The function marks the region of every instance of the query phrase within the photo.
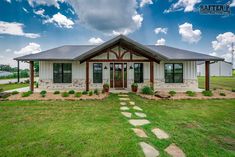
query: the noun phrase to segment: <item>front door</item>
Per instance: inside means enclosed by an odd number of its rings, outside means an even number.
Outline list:
[[[117,88],[123,88],[123,64],[121,63],[115,63],[114,66],[114,87]]]

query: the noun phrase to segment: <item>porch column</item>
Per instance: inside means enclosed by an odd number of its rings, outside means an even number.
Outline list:
[[[29,64],[30,62],[30,91],[34,91],[34,61],[30,61]]]
[[[152,61],[150,61],[150,79],[151,87],[154,88],[154,62]]]
[[[205,90],[208,90],[206,91],[210,90],[210,61],[205,61]]]
[[[86,61],[86,91],[89,91],[89,63],[90,62]]]
[[[20,80],[20,67],[19,60],[17,60],[17,81],[19,84]]]

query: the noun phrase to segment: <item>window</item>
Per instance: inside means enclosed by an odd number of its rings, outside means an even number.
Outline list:
[[[165,83],[183,83],[183,64],[167,64],[169,63],[165,64]]]
[[[71,83],[72,81],[72,64],[70,63],[54,63],[53,66],[53,82],[56,83]]]
[[[94,63],[93,66],[93,83],[102,83],[102,63]]]
[[[134,82],[137,83],[143,83],[143,63],[135,63],[134,66]]]

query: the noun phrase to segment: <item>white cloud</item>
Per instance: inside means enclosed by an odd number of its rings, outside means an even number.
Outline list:
[[[57,14],[53,15],[53,17],[51,18],[49,18],[43,22],[46,23],[53,23],[58,26],[62,28],[64,27],[65,28],[73,28],[74,23],[73,21],[69,19],[65,16],[58,12]]]
[[[235,7],[235,0],[233,0],[231,4],[230,3],[230,7]]]
[[[167,34],[168,28],[164,28],[158,27],[159,28],[155,28],[154,32],[157,34],[161,33],[166,34]]]
[[[59,9],[60,7],[59,2],[64,2],[64,0],[28,0],[28,2],[30,5],[30,6],[34,7],[40,5],[50,6],[54,6]]]
[[[140,7],[143,7],[148,4],[153,4],[152,0],[141,0],[140,5]]]
[[[41,51],[41,46],[39,44],[35,43],[29,43],[28,45],[24,47],[17,51],[14,51],[15,54],[22,55],[33,54],[37,53]]]
[[[135,31],[141,27],[143,19],[143,16],[141,15],[137,12],[138,4],[135,0],[117,0],[113,1],[109,0],[78,0],[80,1],[67,0],[70,5],[71,5],[78,16],[79,18],[79,23],[89,28],[94,29],[109,35],[125,34],[126,35]]]
[[[97,38],[93,37],[89,39],[89,43],[90,43],[94,45],[98,45],[104,42],[101,38]]]
[[[34,9],[34,12],[35,14],[40,16],[45,17],[44,12],[46,11],[44,9],[40,9],[36,11]]]
[[[22,9],[27,13],[29,13],[27,9],[23,7]]]
[[[6,49],[5,52],[11,52],[13,50],[10,49]]]
[[[209,53],[209,55],[213,56],[217,56],[217,53],[215,52],[211,52],[213,53]]]
[[[166,41],[164,38],[162,38],[158,40],[157,41],[155,45],[165,45]]]
[[[17,36],[24,36],[30,38],[37,38],[41,36],[39,34],[31,33],[25,33],[23,30],[24,25],[21,23],[11,22],[13,23],[8,22],[0,21],[0,34],[14,35]]]
[[[201,0],[178,0],[177,2],[172,4],[170,8],[164,11],[164,13],[167,13],[177,11],[184,10],[184,12],[191,12],[195,10],[195,5],[201,2]]]
[[[5,0],[6,2],[11,3],[11,0]]]
[[[201,34],[202,34],[200,30],[199,29],[195,30],[193,30],[193,28],[192,24],[185,22],[187,23],[185,23],[181,25],[179,25],[179,33],[181,36],[183,41],[190,43],[197,43],[201,38]]]

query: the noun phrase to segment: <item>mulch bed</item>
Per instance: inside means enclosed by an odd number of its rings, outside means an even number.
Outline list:
[[[201,92],[197,92],[196,95],[197,96],[189,96],[184,92],[177,92],[176,95],[172,96],[169,98],[166,99],[171,100],[176,100],[193,99],[203,100],[208,99],[235,99],[235,92],[233,92],[226,90],[213,90],[215,91],[211,91],[213,92],[213,96],[204,96]],[[144,98],[154,100],[161,100],[163,99],[156,96],[152,95],[147,95],[139,93],[138,94],[138,95]],[[220,94],[221,92],[225,93],[226,96],[221,96]]]

